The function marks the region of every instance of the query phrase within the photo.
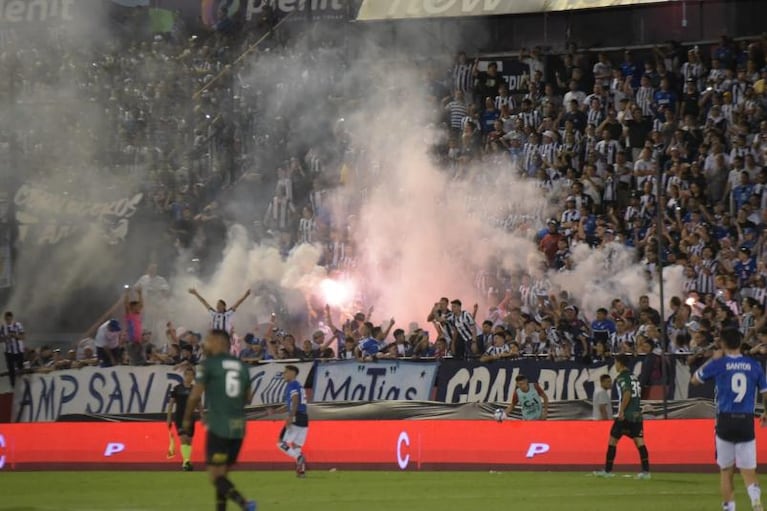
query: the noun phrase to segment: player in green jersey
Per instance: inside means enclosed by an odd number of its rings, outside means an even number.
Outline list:
[[[256,511],[256,502],[247,500],[234,487],[232,483],[227,477],[229,469],[236,461],[243,442],[246,424],[244,408],[250,396],[250,381],[247,366],[229,354],[230,344],[229,334],[222,330],[212,330],[207,336],[204,343],[206,358],[198,367],[195,385],[189,397],[182,426],[184,431],[191,430],[192,416],[204,392],[206,397],[207,421],[206,457],[210,479],[216,490],[216,511],[225,511],[227,499],[233,501],[244,511]]]
[[[613,477],[612,471],[616,452],[616,447],[622,436],[628,436],[633,440],[639,452],[642,467],[642,471],[637,475],[638,479],[650,479],[648,451],[643,439],[643,422],[641,410],[641,385],[630,369],[631,361],[628,355],[617,355],[615,361],[615,368],[618,374],[615,380],[619,395],[619,405],[618,414],[611,429],[606,458],[605,469],[594,474],[601,477]]]

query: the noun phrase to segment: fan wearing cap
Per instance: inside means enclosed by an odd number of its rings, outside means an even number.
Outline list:
[[[121,327],[119,321],[115,319],[110,319],[99,326],[95,334],[94,343],[96,347],[98,361],[101,367],[111,367],[119,364],[121,359],[120,339],[121,331]]]

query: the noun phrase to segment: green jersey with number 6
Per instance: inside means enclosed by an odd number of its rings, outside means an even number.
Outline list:
[[[624,417],[626,421],[637,422],[642,420],[641,405],[641,385],[637,378],[630,370],[626,369],[619,374],[616,378],[616,382],[619,395],[619,403],[627,392],[631,397],[629,403],[624,411]]]
[[[240,439],[245,436],[245,408],[250,392],[249,372],[247,366],[236,358],[228,354],[222,354],[209,357],[198,365],[196,379],[200,383],[204,385],[205,391],[206,417],[208,430],[220,438]]]

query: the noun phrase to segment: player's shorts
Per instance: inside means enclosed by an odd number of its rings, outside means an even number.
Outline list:
[[[206,461],[207,465],[220,466],[224,465],[229,466],[236,463],[243,442],[243,438],[226,438],[220,437],[208,431],[206,443]]]
[[[643,438],[643,420],[636,421],[620,420],[616,419],[614,422],[610,432],[610,436],[619,440],[623,435],[633,439]]]
[[[756,440],[736,443],[724,440],[716,435],[716,453],[717,463],[721,470],[736,467],[739,469],[757,469],[756,444]]]
[[[756,455],[756,446],[753,414],[718,414],[716,420],[716,451],[717,463],[721,469],[730,468],[734,466],[740,469],[753,469],[757,468]]]
[[[190,427],[188,430],[183,430],[182,426],[182,422],[179,421],[175,422],[176,431],[180,435],[182,431],[191,438],[194,436],[195,430],[195,425],[196,421],[192,420]]]
[[[281,432],[279,440],[285,443],[300,446],[304,446],[305,444],[308,432],[308,426],[304,427],[295,425],[290,425],[283,428]]]

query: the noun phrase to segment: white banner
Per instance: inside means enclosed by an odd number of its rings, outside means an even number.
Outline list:
[[[12,421],[17,422],[41,422],[54,421],[63,415],[95,414],[102,415],[145,414],[165,412],[172,388],[183,381],[182,374],[167,366],[135,367],[121,366],[113,368],[102,368],[90,367],[77,370],[56,371],[48,374],[28,374],[17,380],[14,395]],[[275,404],[282,402],[286,383],[282,377],[283,363],[270,363],[250,367],[250,375],[253,398],[251,405]],[[299,370],[298,381],[305,383],[313,363],[295,363]]]
[[[380,361],[373,363],[362,363],[355,361],[339,361],[318,364],[315,372],[313,402],[334,401],[418,400],[429,400],[436,376],[438,364],[430,362]]]
[[[601,8],[667,2],[672,0],[387,0],[364,0],[357,17],[358,21],[447,17],[483,16],[551,12],[597,8]]]

